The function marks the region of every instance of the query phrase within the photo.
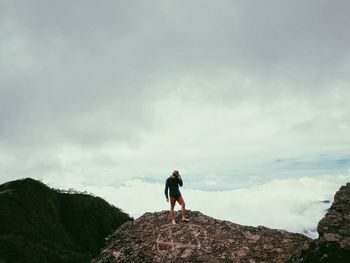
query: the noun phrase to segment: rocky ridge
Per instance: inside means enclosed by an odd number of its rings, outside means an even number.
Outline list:
[[[287,263],[341,263],[350,262],[350,183],[345,184],[347,185],[341,187],[339,191],[335,195],[333,204],[324,217],[319,223],[317,229],[319,234],[319,238],[310,242],[298,253],[293,256]]]
[[[247,262],[251,263],[260,262],[283,262],[309,242],[309,238],[303,235],[280,230],[271,229],[261,226],[257,227],[245,226],[212,218],[196,211],[188,211],[189,223],[182,223],[180,213],[176,214],[178,224],[174,225],[169,224],[169,211],[164,211],[153,213],[147,213],[136,220],[125,223],[116,231],[108,237],[108,244],[99,257],[91,262],[96,263],[119,262]]]

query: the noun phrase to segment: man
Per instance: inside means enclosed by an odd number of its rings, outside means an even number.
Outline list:
[[[179,171],[175,170],[174,171],[170,177],[166,179],[165,190],[165,194],[167,202],[169,202],[168,194],[168,190],[170,190],[170,211],[171,223],[176,225],[175,218],[174,208],[176,201],[181,205],[182,222],[187,222],[190,220],[186,218],[185,209],[185,203],[183,198],[179,190],[179,184],[182,188],[183,182],[179,173]]]

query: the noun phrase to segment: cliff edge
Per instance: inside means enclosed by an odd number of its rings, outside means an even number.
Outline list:
[[[308,243],[303,250],[293,256],[287,263],[341,263],[350,262],[350,183],[345,184],[347,185],[341,187],[339,191],[335,194],[334,201],[323,219],[319,223],[317,229],[319,234],[319,238]]]

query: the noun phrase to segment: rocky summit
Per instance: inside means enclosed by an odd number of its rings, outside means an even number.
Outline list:
[[[186,223],[181,222],[181,216],[179,211],[176,216],[178,224],[171,226],[168,211],[152,213],[147,213],[134,221],[127,222],[107,238],[108,245],[104,248],[99,258],[92,261],[94,263],[121,262],[232,262],[247,262],[251,263],[264,262],[269,263],[286,261],[294,253],[302,249],[311,240],[306,236],[285,231],[266,228],[261,226],[257,227],[245,226],[212,218],[196,211],[188,211],[187,214],[190,221]]]
[[[345,184],[347,185],[341,187],[339,191],[335,195],[333,204],[323,219],[319,223],[317,229],[319,234],[319,238],[308,243],[303,250],[293,256],[287,263],[346,263],[350,262],[350,183]]]
[[[212,218],[195,211],[188,211],[190,222],[182,224],[180,212],[176,214],[178,224],[174,225],[169,224],[169,212],[165,211],[154,213],[147,213],[134,221],[127,222],[107,238],[107,245],[99,257],[91,262],[96,263],[123,262],[214,262],[267,263],[279,262],[294,263],[350,263],[350,183],[348,183],[335,194],[334,201],[325,216],[319,223],[317,229],[320,237],[314,241],[303,235],[280,230],[271,229],[261,226],[257,227],[245,226]]]

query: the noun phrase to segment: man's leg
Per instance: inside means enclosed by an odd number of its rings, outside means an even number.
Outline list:
[[[176,199],[172,197],[170,197],[170,214],[171,222],[172,224],[176,224],[175,219],[174,207],[175,205]]]
[[[186,217],[185,203],[183,198],[181,195],[178,200],[179,204],[181,205],[182,221],[189,221]]]

